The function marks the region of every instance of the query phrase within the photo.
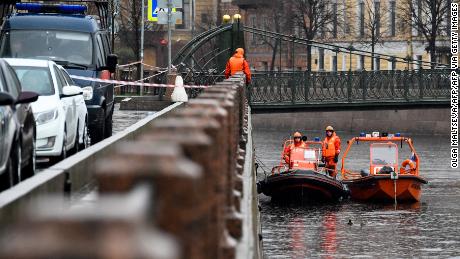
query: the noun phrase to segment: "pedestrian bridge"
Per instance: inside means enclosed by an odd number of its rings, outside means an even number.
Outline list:
[[[355,55],[363,56],[372,58],[377,55],[382,60],[392,61],[394,65],[401,63],[408,67],[414,65],[423,67],[422,69],[412,70],[351,71],[328,72],[306,71],[279,72],[275,71],[254,72],[252,82],[247,91],[249,103],[254,110],[265,110],[313,107],[336,107],[351,106],[355,107],[390,106],[408,107],[413,106],[440,105],[447,106],[450,102],[450,69],[423,69],[439,65],[431,62],[415,62],[409,59],[355,49],[351,46],[343,46],[319,42],[245,26],[238,22],[232,24],[223,25],[200,34],[180,50],[173,63],[184,76],[186,82],[198,84],[210,84],[222,80],[226,62],[235,48],[245,46],[244,36],[253,34],[280,42],[276,45],[292,46],[292,49],[300,48],[307,49],[315,48],[333,51],[337,53],[346,53],[350,58]]]

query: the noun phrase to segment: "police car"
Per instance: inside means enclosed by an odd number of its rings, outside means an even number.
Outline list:
[[[86,15],[87,5],[81,5],[31,3],[15,3],[15,11],[6,18],[2,26],[0,44],[0,57],[17,58],[40,59],[51,60],[64,67],[70,75],[92,78],[109,79],[115,71],[117,63],[117,56],[113,54],[109,38],[107,26],[102,21],[107,21],[107,17],[98,17]],[[85,100],[89,115],[88,126],[92,144],[112,135],[112,117],[114,105],[114,92],[113,84],[101,83],[88,80],[74,80],[77,85],[85,89]],[[108,3],[105,1],[94,0],[101,7],[100,3]]]

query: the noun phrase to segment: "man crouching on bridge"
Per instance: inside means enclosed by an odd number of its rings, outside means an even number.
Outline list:
[[[251,81],[251,74],[250,69],[248,63],[244,58],[244,49],[242,48],[237,48],[234,54],[228,61],[226,65],[225,76],[225,78],[228,78],[238,72],[243,72],[246,76],[246,84],[248,85]]]
[[[338,157],[340,153],[340,149],[341,143],[340,138],[336,134],[332,126],[326,126],[326,136],[322,144],[322,161],[326,164],[325,167],[330,176],[335,178],[337,174],[336,166],[338,161]]]

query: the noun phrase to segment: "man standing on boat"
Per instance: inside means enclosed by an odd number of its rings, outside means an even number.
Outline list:
[[[238,72],[244,72],[244,73],[246,77],[246,84],[249,84],[251,81],[251,74],[248,62],[246,60],[244,57],[244,49],[242,48],[237,48],[234,54],[228,61],[226,65],[225,76],[225,78],[228,78]]]
[[[302,134],[299,132],[295,132],[293,136],[294,142],[287,146],[284,151],[283,153],[283,157],[286,163],[289,164],[290,164],[290,160],[291,152],[294,148],[305,148],[305,144],[302,140]]]
[[[338,161],[338,157],[340,153],[340,149],[341,143],[340,138],[336,134],[332,126],[326,126],[326,136],[322,144],[322,160],[325,164],[325,167],[330,176],[335,178],[337,174],[336,166]]]

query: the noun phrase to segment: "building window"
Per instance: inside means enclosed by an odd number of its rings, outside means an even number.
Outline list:
[[[416,56],[417,60],[417,69],[421,69],[422,67],[422,63],[423,57],[422,55],[418,55]]]
[[[375,31],[376,35],[379,36],[380,34],[380,2],[381,1],[377,0],[375,1],[374,2],[374,7]]]
[[[338,23],[337,18],[337,4],[336,2],[332,4],[333,18],[333,25],[332,23],[333,27],[332,34],[333,38],[337,38],[337,28],[338,26],[337,21]]]
[[[260,63],[262,63],[263,72],[264,71],[268,71],[268,62],[264,61]]]
[[[390,4],[390,36],[394,37],[395,35],[396,37],[396,3],[395,1],[391,1]]]
[[[332,65],[331,63],[332,67],[331,70],[335,72],[337,71],[337,53],[334,53],[331,58],[332,58]]]
[[[374,68],[376,69],[373,69],[377,71],[380,70],[380,56],[375,56],[374,62],[375,62]]]
[[[209,17],[207,13],[202,13],[201,16],[201,22],[204,24],[208,24],[209,22]]]
[[[359,36],[362,37],[364,36],[364,20],[365,16],[364,3],[362,0],[359,4]]]
[[[324,71],[324,49],[321,49],[320,47],[319,52],[319,61],[318,70],[320,71]]]
[[[360,70],[364,70],[365,68],[365,57],[364,55],[360,55],[359,57],[358,68]]]

